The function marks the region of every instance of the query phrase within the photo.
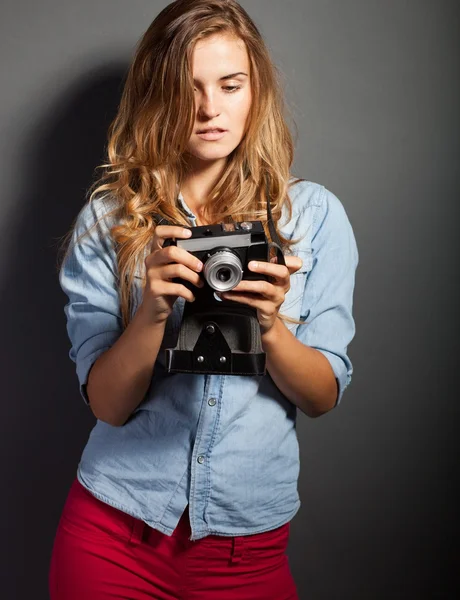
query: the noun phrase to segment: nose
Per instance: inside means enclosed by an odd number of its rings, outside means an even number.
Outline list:
[[[212,92],[203,92],[200,96],[198,107],[198,115],[201,119],[206,120],[212,120],[220,115],[220,109],[217,105],[216,98]]]

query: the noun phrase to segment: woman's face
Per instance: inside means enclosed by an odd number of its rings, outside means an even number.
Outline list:
[[[196,111],[194,129],[187,147],[188,153],[199,160],[213,162],[225,159],[239,144],[243,137],[251,104],[250,65],[247,50],[243,41],[228,35],[217,34],[198,42],[193,52],[193,71]]]

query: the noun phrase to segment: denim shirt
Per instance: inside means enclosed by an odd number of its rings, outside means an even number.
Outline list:
[[[167,322],[164,336],[147,393],[125,424],[118,428],[98,419],[84,448],[77,470],[79,482],[97,498],[141,520],[163,533],[171,535],[188,503],[192,541],[212,534],[227,536],[254,534],[276,528],[291,520],[301,506],[298,492],[299,450],[296,429],[297,407],[284,396],[269,376],[207,375],[184,373],[168,374],[165,368],[164,349],[175,345],[185,301],[179,297]],[[291,250],[304,264],[290,279],[290,289],[279,312],[297,319],[306,320],[306,324],[285,324],[299,341],[323,353],[329,361],[338,383],[338,404],[351,380],[352,366],[346,349],[355,334],[352,301],[358,252],[351,224],[339,199],[324,187],[310,181],[301,181],[289,188],[294,210],[290,221],[285,210],[279,224],[285,237],[299,239]],[[89,404],[86,387],[89,372],[96,359],[112,345],[123,332],[117,287],[117,264],[114,244],[109,235],[109,221],[105,219],[77,244],[72,244],[60,272],[60,284],[69,299],[64,308],[71,347],[69,357],[75,362],[81,397]],[[73,241],[106,212],[105,199],[97,199],[83,207],[77,218]],[[133,315],[142,299],[143,283],[139,272],[135,280]],[[197,219],[180,196],[180,201],[193,227]]]

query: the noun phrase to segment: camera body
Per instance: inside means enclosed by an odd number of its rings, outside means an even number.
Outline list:
[[[191,227],[192,236],[187,239],[166,239],[162,247],[173,245],[183,248],[201,261],[204,266],[200,274],[205,284],[201,289],[182,279],[176,279],[194,292],[195,302],[185,304],[176,348],[166,348],[166,365],[169,373],[180,372],[203,374],[265,375],[265,354],[262,347],[256,308],[221,298],[215,293],[229,291],[236,287],[241,280],[267,280],[266,276],[249,270],[248,265],[251,260],[268,262],[272,244],[268,241],[262,223],[258,220]]]
[[[258,221],[245,221],[203,226],[191,227],[192,236],[187,239],[166,239],[163,246],[174,245],[183,248],[200,260],[204,266],[201,275],[207,285],[215,291],[220,292],[230,291],[243,279],[265,279],[265,276],[253,272],[248,269],[248,265],[251,260],[260,261],[269,261],[269,244],[262,223]],[[189,282],[181,281],[185,286]]]

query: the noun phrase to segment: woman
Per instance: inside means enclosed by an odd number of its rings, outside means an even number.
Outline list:
[[[78,216],[60,272],[60,284],[70,299],[65,308],[71,360],[75,361],[81,394],[97,418],[82,457],[59,523],[51,559],[49,585],[52,600],[131,598],[284,600],[298,598],[286,555],[290,521],[301,506],[297,490],[299,455],[295,428],[297,408],[315,418],[338,405],[353,371],[346,352],[353,335],[352,298],[358,254],[352,229],[340,200],[321,185],[291,177],[292,141],[283,116],[282,100],[272,63],[255,24],[235,0],[176,0],[160,13],[142,37],[129,72],[117,116],[109,133],[108,162],[87,203]],[[237,375],[167,372],[164,350],[175,346],[185,305],[194,301],[204,284],[203,263],[179,245],[164,245],[165,239],[187,239],[193,226],[246,221],[261,221],[270,239],[267,214],[270,210],[287,259],[249,263],[255,279],[243,278],[232,291],[220,294],[223,303],[251,307],[260,325],[260,340],[266,356],[266,375]]]

